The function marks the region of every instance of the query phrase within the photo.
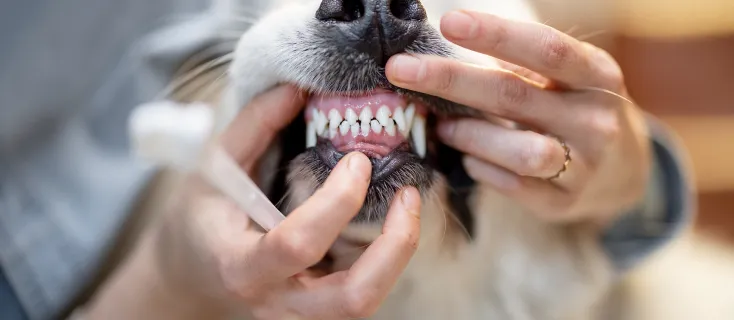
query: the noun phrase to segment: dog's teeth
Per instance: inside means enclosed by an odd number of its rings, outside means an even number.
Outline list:
[[[415,106],[412,102],[411,104],[409,104],[405,111],[406,128],[404,129],[406,133],[410,131],[412,127],[414,119],[415,113]]]
[[[321,111],[319,111],[316,120],[317,118],[316,125],[316,130],[318,135],[322,135],[324,134],[327,127],[328,121],[326,115]]]
[[[316,129],[316,125],[314,121],[310,121],[307,125],[306,148],[310,148],[315,146],[317,141]]]
[[[386,127],[388,124],[394,122],[390,118],[391,114],[390,110],[387,106],[383,105],[378,110],[376,115],[376,119],[379,121],[381,125]]]
[[[366,137],[369,134],[370,130],[370,122],[368,121],[363,121],[359,120],[361,121],[360,125],[361,131],[361,135]]]
[[[363,108],[359,116],[359,119],[362,124],[369,124],[373,117],[373,114],[371,108],[367,106]]]
[[[337,134],[338,128],[329,128],[328,132],[329,134],[329,139],[333,139],[335,138]]]
[[[349,131],[350,130],[350,126],[348,122],[346,121],[344,121],[340,124],[339,129],[339,130],[342,136],[345,136]]]
[[[426,143],[425,128],[426,122],[424,118],[420,115],[416,115],[412,125],[411,134],[413,142],[413,146],[415,151],[421,158],[425,158],[426,154]]]
[[[408,130],[407,132],[406,130],[406,126],[407,128],[404,112],[402,107],[397,107],[393,115],[393,118],[397,126],[397,130],[402,134],[407,137]]]
[[[332,130],[336,130],[339,126],[343,120],[343,119],[339,113],[336,109],[332,109],[329,113],[328,115],[329,123],[329,128]]]
[[[345,118],[351,126],[357,122],[358,118],[358,117],[354,110],[348,107],[345,113]]]
[[[350,126],[352,137],[356,137],[359,135],[360,129],[360,125],[357,123],[355,123]]]
[[[372,131],[373,131],[378,134],[382,132],[383,127],[379,122],[378,120],[371,120],[370,124]]]
[[[388,135],[391,136],[395,136],[396,134],[396,128],[395,124],[392,120],[387,123],[389,124],[385,126],[385,130]]]

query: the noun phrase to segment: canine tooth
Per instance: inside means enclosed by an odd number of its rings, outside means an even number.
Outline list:
[[[356,123],[355,123],[350,126],[352,135],[352,137],[356,137],[359,135],[360,129],[360,125]]]
[[[361,133],[363,136],[367,136],[369,134],[370,128],[370,122],[368,121],[361,121],[360,125],[361,129]]]
[[[343,119],[339,113],[336,109],[332,109],[329,113],[328,115],[329,121],[329,126],[331,130],[336,130],[339,126]]]
[[[407,136],[406,126],[406,120],[404,114],[403,108],[401,107],[397,107],[393,115],[393,118],[397,126],[398,131],[404,135],[405,136]]]
[[[410,132],[410,131],[412,127],[415,114],[415,105],[412,103],[407,106],[405,113],[406,125],[405,132]]]
[[[358,117],[354,110],[350,108],[348,108],[345,113],[345,118],[351,126],[357,122],[358,118]]]
[[[310,148],[315,146],[317,141],[315,122],[313,121],[312,121],[308,123],[307,128],[306,144],[306,148]]]
[[[396,134],[396,128],[395,124],[392,120],[387,123],[389,124],[385,126],[385,130],[388,134],[390,136],[395,136]]]
[[[329,139],[334,139],[336,137],[337,133],[337,128],[329,128],[328,132],[329,134]]]
[[[411,130],[411,134],[415,151],[421,158],[424,158],[426,154],[426,144],[425,127],[426,123],[425,119],[421,116],[417,115],[414,120],[412,129]]]
[[[379,122],[378,120],[371,120],[370,124],[372,131],[373,131],[378,134],[382,132],[383,127]]]
[[[392,121],[392,119],[390,119],[391,113],[388,107],[384,105],[378,109],[376,116],[376,119],[379,121],[382,126],[387,126],[389,122],[390,124]]]
[[[348,132],[350,128],[350,126],[348,122],[347,121],[342,121],[339,127],[339,130],[342,136],[345,136]]]
[[[324,134],[327,126],[328,121],[325,114],[321,111],[319,111],[317,116],[316,127],[317,134],[320,135]]]

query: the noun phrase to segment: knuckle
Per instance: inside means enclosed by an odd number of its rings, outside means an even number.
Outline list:
[[[606,145],[614,142],[620,137],[621,127],[619,116],[615,110],[604,110],[606,111],[597,113],[591,120],[590,126],[592,131],[599,137],[601,143]]]
[[[478,149],[482,147],[482,142],[480,129],[472,122],[468,122],[462,126],[457,126],[455,133],[454,141],[464,145],[465,148],[471,150]]]
[[[527,148],[524,148],[520,155],[521,165],[522,167],[519,173],[522,175],[526,175],[533,176],[554,171],[558,169],[554,167],[555,163],[555,158],[558,146],[556,142],[551,139],[545,138],[538,139],[534,139]]]
[[[510,116],[518,112],[517,108],[523,105],[528,100],[530,93],[529,86],[521,80],[508,73],[500,78],[497,84],[498,88],[498,98],[499,100],[498,111],[502,113],[501,116]]]
[[[299,265],[308,267],[317,264],[323,256],[316,246],[313,245],[314,242],[309,240],[308,237],[298,232],[293,232],[283,237],[278,242],[279,248],[286,256],[290,260]]]
[[[431,71],[429,74],[428,79],[434,79],[434,88],[440,92],[449,92],[453,90],[457,77],[457,72],[456,68],[449,63],[442,63],[434,66],[435,71],[433,75],[430,75]]]
[[[484,41],[484,45],[487,49],[491,51],[495,51],[500,50],[502,46],[506,43],[508,33],[506,28],[501,22],[497,21],[492,23],[481,24],[486,27],[480,29],[482,33],[482,37]]]
[[[344,302],[344,315],[350,318],[366,318],[372,316],[377,310],[379,306],[379,302],[375,295],[371,290],[361,287],[352,287],[354,288],[346,291]]]
[[[558,70],[566,67],[575,60],[575,50],[569,42],[564,40],[560,33],[549,27],[545,28],[541,36],[541,46],[540,57],[542,65],[546,68],[552,70]]]
[[[408,249],[409,253],[413,253],[417,250],[418,246],[418,237],[406,232],[404,233],[393,234],[393,239],[395,243],[407,249]]]

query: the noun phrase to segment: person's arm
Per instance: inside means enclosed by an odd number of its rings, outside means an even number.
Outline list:
[[[621,217],[603,234],[602,243],[618,273],[623,274],[627,271],[637,266],[666,245],[675,240],[678,235],[689,227],[695,217],[695,196],[692,191],[690,176],[686,164],[685,154],[682,148],[675,140],[670,131],[657,120],[648,115],[648,124],[650,131],[650,141],[653,153],[653,160],[650,181],[645,198],[637,209]]]
[[[121,319],[175,319],[179,320],[212,319],[222,319],[226,317],[226,309],[215,305],[211,300],[203,296],[194,296],[193,292],[184,290],[174,290],[165,282],[164,278],[156,264],[156,259],[160,258],[155,254],[154,239],[150,236],[146,236],[141,242],[137,249],[111,278],[89,304],[75,312],[68,320]]]

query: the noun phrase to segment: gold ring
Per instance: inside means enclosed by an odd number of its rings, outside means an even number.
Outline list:
[[[546,179],[546,180],[550,181],[559,178],[562,174],[566,172],[572,159],[570,155],[570,149],[567,145],[566,142],[559,138],[554,136],[550,136],[559,142],[564,150],[565,156],[565,160],[563,166],[555,175],[551,177]]]

